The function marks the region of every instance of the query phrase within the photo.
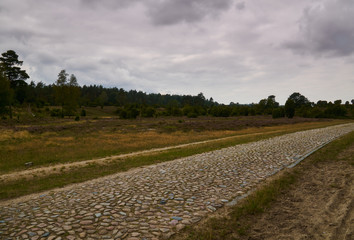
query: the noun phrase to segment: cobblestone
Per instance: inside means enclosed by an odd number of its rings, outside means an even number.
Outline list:
[[[244,194],[255,187],[262,180],[288,166],[320,146],[342,135],[354,130],[354,124],[346,124],[326,128],[304,131],[246,144],[239,145],[142,168],[79,184],[56,191],[52,191],[39,195],[35,195],[20,201],[0,203],[0,239],[134,239],[150,239],[165,238],[180,230],[186,226],[199,221],[207,214],[215,211],[236,197]]]

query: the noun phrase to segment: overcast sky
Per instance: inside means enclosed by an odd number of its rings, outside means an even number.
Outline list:
[[[189,94],[195,95],[201,92],[208,98],[213,97],[215,101],[227,104],[231,102],[247,103],[256,102],[273,94],[282,105],[289,95],[295,92],[300,92],[312,101],[341,99],[345,101],[354,99],[354,0],[348,0],[162,0],[63,0],[59,1],[37,0],[0,0],[0,51],[15,50],[24,62],[23,67],[34,82],[54,83],[60,70],[65,68],[69,74],[75,74],[80,85],[91,84],[122,88],[127,90],[134,89],[150,93]]]

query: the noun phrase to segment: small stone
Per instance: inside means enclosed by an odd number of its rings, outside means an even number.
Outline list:
[[[68,231],[72,229],[72,227],[68,225],[64,225],[63,228],[64,230]]]
[[[181,223],[184,224],[190,224],[192,222],[190,220],[184,219],[186,220],[182,220]]]
[[[79,224],[83,225],[87,225],[92,224],[92,221],[90,220],[84,220],[79,222],[81,223]]]
[[[134,232],[130,235],[133,237],[137,237],[141,235],[141,234],[137,232]]]
[[[202,219],[199,217],[195,217],[191,219],[192,223],[196,223],[200,221]]]
[[[124,235],[123,234],[121,231],[120,231],[116,233],[115,237],[118,238]]]
[[[95,216],[97,218],[101,217],[103,215],[100,213],[96,213]]]
[[[177,224],[176,226],[176,230],[179,231],[185,227],[185,225],[183,224]]]
[[[46,232],[42,234],[42,237],[48,237],[50,234],[50,232]]]
[[[167,228],[160,228],[160,231],[163,233],[165,233],[169,231],[169,229]]]
[[[107,234],[107,230],[103,229],[98,232],[100,234],[98,235],[103,235]]]
[[[175,220],[175,219],[171,221],[170,222],[169,224],[174,226],[178,224],[178,220]]]
[[[25,165],[26,167],[30,167],[33,166],[33,162],[26,162]]]
[[[210,206],[207,206],[208,211],[212,212],[216,211],[216,208],[212,206],[208,205]]]
[[[181,221],[183,218],[176,216],[172,216],[174,217],[170,217],[173,219],[179,221]]]
[[[44,223],[42,223],[38,225],[39,228],[43,228],[47,225]]]

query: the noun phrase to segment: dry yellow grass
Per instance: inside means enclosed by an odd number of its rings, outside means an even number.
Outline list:
[[[218,131],[203,131],[199,132],[191,131],[178,131],[170,133],[162,132],[153,130],[141,132],[136,131],[126,133],[119,130],[112,132],[112,129],[101,130],[96,132],[84,133],[80,133],[67,131],[62,133],[50,131],[42,133],[30,133],[27,131],[22,131],[2,130],[0,136],[1,145],[0,146],[0,172],[4,173],[24,168],[24,162],[33,162],[35,166],[86,160],[113,155],[176,145],[230,136],[256,133],[259,134],[270,132],[288,132],[321,127],[341,123],[344,121],[334,121],[330,122],[316,122],[256,128],[251,128],[235,131],[226,130]],[[135,127],[135,124],[129,127]]]
[[[27,130],[21,131],[16,131],[4,129],[2,130],[0,130],[0,142],[4,141],[13,140],[23,139],[30,138],[31,136],[31,135]]]
[[[16,131],[8,130],[2,132],[0,140],[2,143],[0,147],[0,172],[6,172],[24,168],[24,162],[33,162],[35,166],[47,165],[48,164],[87,160],[95,158],[149,149],[158,147],[162,147],[203,140],[223,137],[235,134],[233,131],[209,131],[198,133],[192,131],[188,132],[161,133],[154,131],[125,133],[119,132],[101,131],[78,136],[74,133],[67,132],[64,134],[54,132],[34,133],[30,133],[27,131]]]

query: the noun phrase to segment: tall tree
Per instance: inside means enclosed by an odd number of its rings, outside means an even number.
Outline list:
[[[76,108],[78,104],[80,96],[80,88],[76,77],[72,74],[68,80],[69,73],[68,75],[65,70],[61,70],[58,75],[58,79],[56,81],[54,86],[56,103],[62,106],[62,116],[67,115],[73,115],[76,110]]]
[[[256,106],[258,115],[259,114],[272,114],[274,108],[275,108],[279,107],[279,103],[275,101],[275,96],[273,95],[269,95],[267,99],[261,99],[257,105]]]
[[[8,50],[8,51],[1,54],[0,61],[0,68],[1,70],[10,82],[10,87],[14,90],[16,99],[19,103],[23,103],[26,98],[26,89],[27,85],[25,81],[29,78],[29,76],[26,72],[19,67],[23,65],[23,61],[19,61],[18,56],[15,51],[11,50]]]
[[[279,107],[279,103],[275,101],[275,95],[271,95],[269,96],[268,96],[266,105],[268,109],[271,109]]]
[[[306,107],[306,106],[310,106],[311,103],[310,102],[306,97],[297,92],[294,92],[294,93],[290,95],[288,99],[292,100],[294,102],[295,106],[295,108],[299,108],[303,106]]]
[[[9,50],[6,52],[1,54],[0,61],[0,68],[4,73],[6,77],[10,80],[11,86],[13,88],[20,85],[26,84],[25,82],[29,77],[29,76],[26,72],[26,71],[21,69],[20,66],[22,66],[23,62],[18,60],[18,56],[15,51],[11,50]]]
[[[71,74],[68,84],[68,95],[67,97],[65,106],[68,113],[73,114],[76,110],[77,107],[79,103],[80,95],[80,87],[77,81],[77,79],[75,75],[73,74]]]
[[[61,70],[58,75],[58,78],[55,83],[54,88],[55,94],[55,98],[56,104],[59,104],[62,108],[62,116],[64,116],[64,107],[67,89],[66,84],[67,86],[67,79],[68,75],[66,72],[66,70]]]
[[[291,99],[289,97],[285,104],[285,115],[289,118],[293,118],[295,114],[295,102]]]
[[[64,69],[60,71],[58,75],[58,78],[55,83],[57,87],[58,86],[65,86],[67,83],[67,78],[69,74],[67,74],[65,69]]]
[[[10,87],[10,83],[8,79],[2,71],[0,69],[0,115],[3,115],[9,113],[11,119],[12,117],[12,113],[11,104],[13,96],[13,93],[11,88]],[[8,112],[7,107],[9,107],[9,111]]]

